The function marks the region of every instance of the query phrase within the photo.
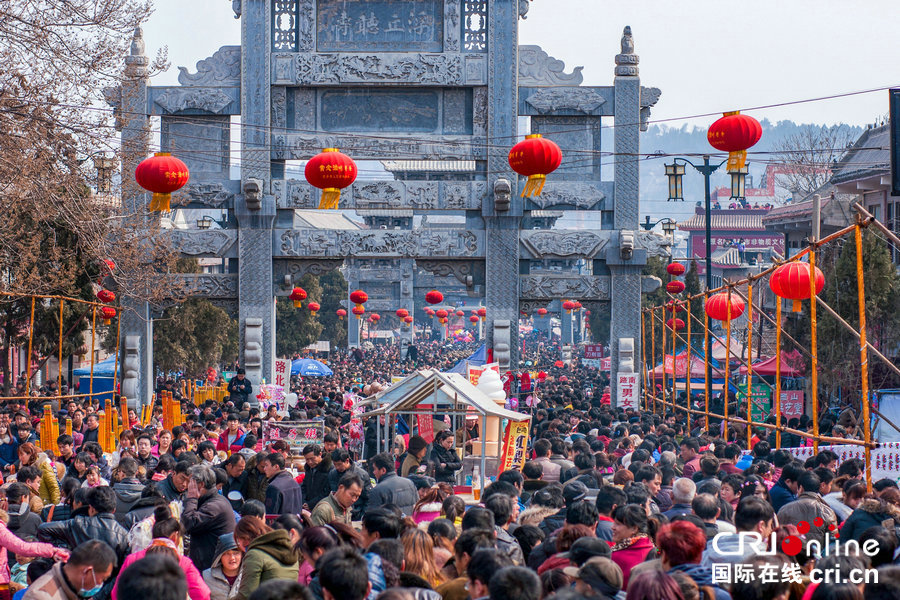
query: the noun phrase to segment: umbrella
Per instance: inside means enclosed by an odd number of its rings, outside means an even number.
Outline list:
[[[309,359],[297,359],[292,361],[291,371],[291,375],[312,376],[329,376],[333,374],[332,370],[320,361]]]

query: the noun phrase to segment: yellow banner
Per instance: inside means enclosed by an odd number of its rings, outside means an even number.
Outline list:
[[[500,466],[498,473],[515,468],[521,470],[526,460],[527,443],[529,431],[529,422],[525,421],[518,422],[514,421],[509,421],[505,427],[503,447],[501,455]]]

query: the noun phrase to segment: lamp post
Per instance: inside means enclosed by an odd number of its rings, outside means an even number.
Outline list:
[[[197,220],[196,224],[198,229],[205,230],[209,230],[214,219],[207,215]]]
[[[651,216],[647,215],[645,217],[645,222],[640,224],[642,228],[649,232],[651,230],[657,225],[661,224],[664,235],[671,240],[674,246],[674,234],[677,228],[677,224],[673,219],[666,217],[651,223]],[[672,252],[670,252],[668,262],[671,263],[673,258]],[[667,165],[667,173],[668,171],[668,167],[671,165]]]
[[[712,289],[711,230],[711,193],[710,176],[729,161],[723,161],[716,165],[710,164],[710,155],[703,155],[703,163],[698,165],[685,158],[677,157],[673,159],[673,163],[665,165],[665,171],[668,178],[669,190],[669,201],[683,200],[682,180],[685,170],[685,165],[689,165],[704,176],[705,190],[705,220],[706,286],[707,291]],[[742,165],[731,173],[731,186],[732,198],[738,199],[743,198],[746,178],[747,168]],[[711,369],[710,356],[705,356],[705,378],[708,386],[711,381]],[[711,348],[709,328],[704,329],[704,348]]]

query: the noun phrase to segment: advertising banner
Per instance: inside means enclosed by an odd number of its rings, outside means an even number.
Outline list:
[[[265,445],[278,440],[283,440],[288,443],[293,455],[301,455],[303,447],[309,444],[324,445],[324,420],[303,420],[301,421],[267,421],[263,423],[263,441]]]
[[[527,443],[529,431],[529,423],[526,421],[509,421],[506,426],[503,439],[503,446],[501,455],[500,466],[498,472],[502,472],[513,468],[521,470],[523,468],[526,458]]]

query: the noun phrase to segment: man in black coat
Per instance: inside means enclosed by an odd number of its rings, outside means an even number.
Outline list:
[[[347,450],[340,448],[333,451],[331,455],[333,466],[329,473],[329,486],[332,493],[338,490],[339,482],[343,475],[348,472],[357,474],[363,482],[363,487],[359,499],[354,503],[352,512],[354,520],[360,519],[365,509],[368,499],[368,493],[372,488],[371,479],[368,473],[357,464],[353,463],[351,456]]]
[[[205,465],[195,465],[189,469],[190,480],[188,484],[181,520],[186,532],[190,537],[189,557],[200,572],[211,567],[214,561],[216,545],[220,536],[233,532],[235,525],[235,517],[230,502],[216,491],[216,477],[212,469]]]
[[[186,461],[178,461],[176,465],[174,472],[158,484],[157,488],[168,502],[176,501],[183,501],[186,490],[187,490],[190,478],[188,474],[189,467],[193,465]]]
[[[115,553],[119,567],[130,552],[128,532],[117,522],[113,514],[116,508],[116,496],[111,487],[103,486],[90,489],[87,496],[88,516],[78,516],[65,521],[57,521],[41,524],[37,533],[38,541],[73,549],[85,542],[91,540],[104,541]],[[118,565],[100,591],[94,598],[98,600],[109,598],[118,572]]]
[[[302,449],[305,461],[305,475],[302,486],[303,496],[309,509],[313,509],[318,502],[328,496],[331,492],[329,481],[329,473],[333,466],[330,454],[323,452],[323,448],[315,444],[309,444]]]
[[[301,515],[304,495],[300,485],[296,482],[289,472],[284,470],[285,464],[284,456],[278,452],[272,452],[262,462],[262,467],[268,479],[268,484],[265,495],[266,514],[288,514]]]
[[[396,475],[393,457],[387,453],[381,453],[372,458],[373,474],[379,483],[370,490],[366,511],[388,504],[397,505],[405,516],[412,516],[413,507],[419,499],[418,492],[414,483],[410,480]]]
[[[243,407],[243,404],[249,400],[249,397],[252,392],[252,387],[251,383],[245,376],[245,370],[242,368],[238,368],[235,376],[229,382],[227,390],[231,396],[231,400],[239,410]]]

